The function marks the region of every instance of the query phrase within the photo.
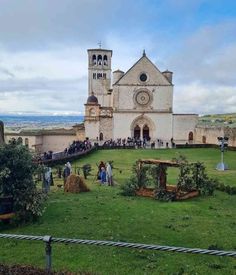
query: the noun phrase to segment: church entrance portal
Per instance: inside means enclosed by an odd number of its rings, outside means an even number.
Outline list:
[[[134,129],[134,138],[140,138],[140,135],[141,131],[139,126],[137,124]]]
[[[143,139],[149,140],[150,139],[149,132],[149,127],[146,125],[144,125],[143,130]]]
[[[152,140],[155,129],[155,125],[152,120],[148,116],[144,115],[141,115],[134,119],[130,126],[131,133],[131,137],[138,139],[144,140],[145,138],[147,141]]]

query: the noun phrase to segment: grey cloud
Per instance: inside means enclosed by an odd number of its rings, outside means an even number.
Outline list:
[[[188,113],[208,114],[215,113],[223,113],[236,112],[236,96],[235,98],[236,91],[236,87],[232,86],[223,86],[215,87],[205,86],[197,84],[193,84],[188,86],[189,85],[180,86],[175,89],[174,98],[174,110],[178,113],[183,112],[184,109]]]
[[[38,1],[26,0],[14,0],[10,1],[0,0],[0,24],[1,42],[3,46],[9,47],[15,50],[25,48],[43,49],[51,45],[52,48],[54,44],[73,44],[78,43],[81,45],[93,45],[101,40],[105,41],[107,32],[110,28],[114,31],[120,28],[128,30],[129,27],[135,27],[145,20],[145,14],[141,17],[142,10],[137,9],[143,4],[135,1],[129,3],[123,0],[119,1],[111,0],[49,0],[42,0]],[[120,25],[120,17],[125,18],[125,24]],[[125,3],[126,9],[123,8]]]
[[[26,91],[22,91],[6,92],[1,94],[0,109],[2,113],[9,113],[9,111],[15,112],[30,113],[58,113],[63,113],[84,112],[84,104],[87,98],[86,94],[79,94],[78,90],[72,89],[67,89],[61,92],[48,90],[44,90]]]
[[[204,27],[197,31],[183,42],[182,48],[174,55],[168,58],[167,57],[167,62],[174,71],[176,71],[175,79],[176,83],[187,83],[198,82],[207,85],[236,85],[235,71],[236,63],[236,40],[235,35],[236,25],[236,21],[228,21],[217,25]]]
[[[11,72],[5,68],[0,67],[0,76],[2,74],[9,77],[14,78],[15,77],[14,73]]]
[[[86,89],[85,84],[84,86],[86,78],[70,79],[58,79],[36,78],[32,78],[30,79],[25,79],[1,80],[0,83],[1,83],[0,88],[0,93],[3,92],[27,91],[43,90],[50,91],[64,91],[73,89],[78,90],[78,88]]]

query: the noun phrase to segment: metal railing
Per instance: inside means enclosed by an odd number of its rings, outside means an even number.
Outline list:
[[[120,247],[136,249],[151,250],[183,253],[198,254],[210,255],[217,256],[223,256],[232,257],[236,258],[236,251],[230,251],[214,250],[195,248],[190,248],[170,246],[157,245],[145,244],[136,243],[116,242],[111,241],[91,240],[76,239],[62,238],[57,238],[50,236],[38,236],[26,235],[4,234],[0,234],[0,238],[9,239],[25,240],[34,241],[43,241],[45,244],[46,267],[46,271],[50,272],[52,267],[52,248],[51,244],[53,243],[75,244],[92,245],[103,246],[116,247]]]

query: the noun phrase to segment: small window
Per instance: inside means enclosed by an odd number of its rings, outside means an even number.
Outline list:
[[[96,79],[96,73],[93,73],[93,79]]]
[[[101,79],[102,77],[102,73],[98,73],[97,75],[97,79]]]
[[[96,58],[97,60],[96,55],[93,55],[92,58],[92,64],[95,65],[97,64]]]
[[[146,73],[142,73],[140,76],[140,81],[145,82],[147,81],[147,74]]]
[[[106,73],[103,73],[103,79],[106,79]]]
[[[98,60],[97,58],[98,65],[102,65],[102,56],[100,55],[98,55]]]
[[[104,65],[108,65],[107,55],[104,55],[103,59],[103,63]]]
[[[99,138],[100,141],[103,141],[103,133],[100,133]]]

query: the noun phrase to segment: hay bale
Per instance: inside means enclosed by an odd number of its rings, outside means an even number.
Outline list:
[[[88,187],[86,185],[83,178],[78,175],[71,174],[67,179],[66,182],[64,190],[66,192],[77,193],[82,192],[86,192],[90,191]]]

